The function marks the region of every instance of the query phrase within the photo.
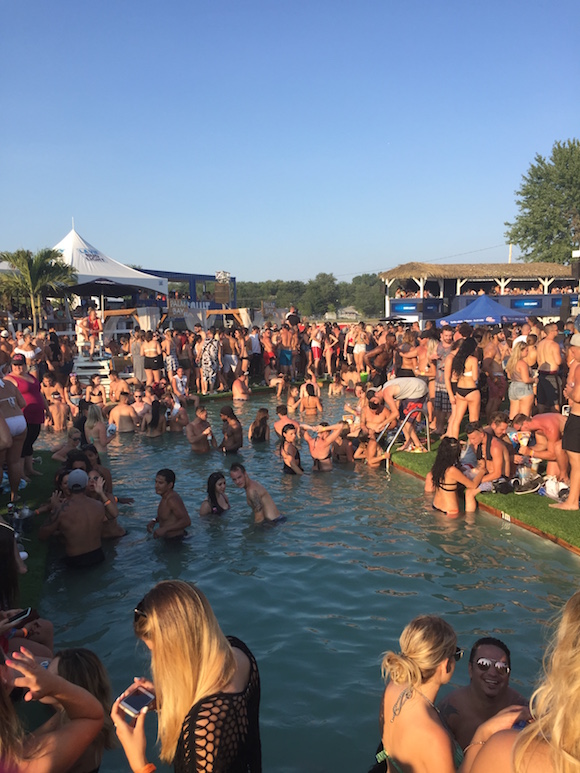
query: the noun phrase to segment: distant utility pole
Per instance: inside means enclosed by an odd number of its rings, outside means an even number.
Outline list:
[[[512,264],[512,250],[513,246],[510,242],[509,247],[509,252],[508,263]]]

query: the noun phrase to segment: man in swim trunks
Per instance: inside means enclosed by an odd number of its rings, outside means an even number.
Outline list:
[[[58,531],[64,539],[65,547],[65,563],[72,568],[89,567],[102,562],[105,558],[101,542],[103,527],[107,520],[105,508],[102,502],[89,498],[85,493],[88,483],[88,475],[84,470],[74,469],[69,473],[67,484],[72,496],[56,506],[51,514],[40,528],[38,536],[42,540],[47,540]]]
[[[188,533],[184,530],[191,525],[191,520],[182,499],[174,490],[175,480],[175,474],[172,470],[164,468],[158,472],[155,479],[155,492],[162,497],[158,507],[157,517],[149,522],[146,530],[156,538],[175,539],[181,539]]]
[[[217,442],[212,432],[211,426],[207,420],[207,409],[202,404],[196,408],[196,418],[186,426],[185,431],[187,439],[195,453],[202,454],[208,453],[213,448],[217,448]]]
[[[230,476],[235,486],[245,489],[247,502],[253,510],[255,523],[274,522],[282,520],[284,518],[280,513],[271,496],[264,486],[257,482],[249,478],[244,466],[238,463],[233,463],[230,468]]]
[[[116,425],[118,432],[123,433],[134,432],[140,427],[140,419],[133,406],[129,404],[129,392],[121,392],[119,395],[119,403],[109,412],[109,422]]]
[[[223,439],[218,448],[225,453],[236,453],[243,445],[243,433],[242,426],[235,414],[231,406],[223,406],[220,411],[220,417],[223,422]]]
[[[567,500],[562,503],[555,503],[550,506],[556,509],[571,510],[580,510],[579,502],[580,496],[580,377],[580,333],[575,333],[570,340],[570,350],[573,360],[570,370],[574,369],[574,382],[568,381],[566,393],[570,406],[570,413],[567,420],[562,437],[562,447],[568,456],[570,467],[570,488]]]
[[[292,342],[293,334],[289,324],[285,323],[282,326],[280,334],[281,338],[281,347],[279,353],[279,365],[282,373],[288,376],[291,372],[292,360]]]
[[[500,711],[512,705],[528,705],[528,700],[508,685],[511,668],[510,651],[501,640],[490,637],[484,637],[475,642],[471,651],[468,667],[470,681],[469,685],[453,690],[438,705],[442,717],[450,730],[463,749],[468,745],[478,727]]]
[[[562,363],[562,357],[560,346],[555,339],[559,333],[557,323],[549,323],[544,329],[546,336],[537,343],[537,356],[538,374],[537,399],[538,409],[540,413],[559,411],[562,403],[562,380],[560,374],[560,370]]]

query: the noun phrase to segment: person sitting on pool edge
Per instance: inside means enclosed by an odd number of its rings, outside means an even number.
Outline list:
[[[468,666],[470,683],[466,686],[455,689],[444,698],[438,705],[441,715],[454,736],[463,749],[467,746],[479,726],[502,710],[512,705],[528,705],[528,700],[508,685],[511,668],[510,650],[504,642],[494,637],[484,637],[477,640],[471,650]]]
[[[156,538],[175,539],[181,539],[187,534],[186,527],[191,525],[191,520],[182,499],[174,490],[176,476],[172,470],[165,468],[157,472],[155,480],[155,492],[162,497],[158,507],[157,517],[149,522],[146,530]]]
[[[475,512],[477,507],[476,496],[478,492],[479,485],[486,472],[485,462],[481,458],[472,478],[464,474],[460,466],[461,445],[457,439],[452,437],[443,437],[440,443],[432,469],[426,476],[424,489],[426,493],[434,493],[432,506],[434,510],[441,512],[450,516],[458,516],[460,509],[458,490],[458,485],[465,486],[465,509],[466,513]]]
[[[245,468],[242,464],[235,463],[230,466],[230,476],[235,486],[245,489],[247,502],[250,506],[254,514],[255,523],[263,523],[267,522],[271,523],[283,521],[285,517],[281,515],[271,496],[264,486],[257,482],[249,478]]]

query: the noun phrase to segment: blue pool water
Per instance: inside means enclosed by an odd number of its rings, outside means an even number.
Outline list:
[[[52,556],[41,612],[55,622],[57,646],[88,646],[98,653],[108,668],[117,694],[137,675],[146,673],[147,658],[143,646],[136,643],[132,631],[133,607],[158,580],[176,577],[196,582],[207,595],[224,630],[245,640],[257,657],[262,679],[261,725],[265,773],[364,771],[370,767],[379,736],[378,713],[382,687],[379,668],[382,651],[396,647],[400,631],[413,616],[425,612],[441,614],[456,628],[461,646],[469,648],[477,636],[492,634],[504,639],[512,651],[512,684],[528,696],[540,667],[548,623],[578,585],[579,559],[561,548],[491,516],[478,513],[471,523],[436,516],[423,494],[421,482],[396,470],[388,482],[383,471],[359,467],[299,478],[283,476],[274,443],[243,449],[240,456],[249,473],[267,486],[288,521],[275,527],[255,526],[243,492],[227,484],[232,509],[218,519],[200,519],[197,515],[209,473],[230,466],[218,453],[202,457],[192,454],[184,437],[121,437],[108,448],[117,494],[135,496],[136,504],[122,509],[121,521],[130,535],[106,547],[107,563],[80,575],[67,573]],[[145,524],[155,515],[158,499],[152,488],[156,470],[169,466],[177,472],[176,488],[188,506],[193,522],[187,542],[169,546],[146,535]],[[258,407],[266,406],[275,418],[275,398],[257,396],[237,411],[246,431]],[[106,754],[101,771],[127,771],[128,767],[120,751]],[[327,420],[341,415],[344,399],[327,400]],[[468,681],[465,658],[456,669],[454,686]],[[219,402],[208,406],[214,430],[219,430]],[[311,466],[305,443],[301,450],[307,471]],[[154,730],[151,726],[150,755],[153,759]],[[55,444],[55,438],[43,438],[44,447]]]

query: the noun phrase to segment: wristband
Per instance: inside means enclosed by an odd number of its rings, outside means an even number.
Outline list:
[[[111,504],[111,499],[107,499],[104,503],[105,508],[106,507],[110,504]]]
[[[152,773],[156,771],[156,767],[154,763],[148,763],[143,767],[141,768],[136,771],[133,772],[135,773]]]
[[[478,741],[476,742],[472,742],[466,746],[464,750],[464,754],[471,748],[475,746],[479,745],[483,746],[486,742],[487,741]]]
[[[530,458],[534,458],[534,451],[533,448],[530,452]]]

